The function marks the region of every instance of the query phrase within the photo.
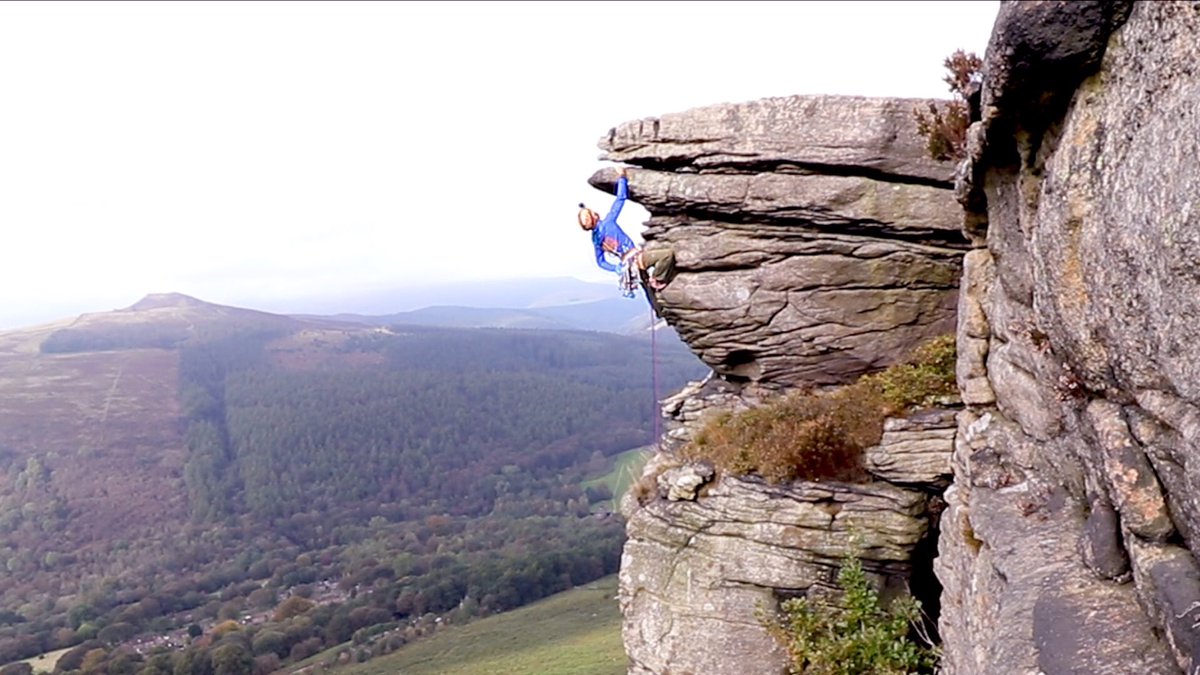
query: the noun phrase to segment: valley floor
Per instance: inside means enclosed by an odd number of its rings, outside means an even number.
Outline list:
[[[390,654],[362,663],[336,668],[337,675],[391,675],[398,672],[407,675],[557,675],[624,675],[627,664],[621,637],[621,617],[616,599],[617,577],[613,575],[521,608],[439,631],[434,635],[409,644]],[[338,650],[329,650],[317,663],[336,659]]]

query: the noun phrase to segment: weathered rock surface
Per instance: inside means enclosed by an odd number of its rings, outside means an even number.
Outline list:
[[[652,212],[644,235],[648,246],[669,245],[676,251],[678,276],[660,295],[663,315],[700,357],[722,377],[783,385],[834,385],[892,363],[928,337],[953,331],[963,239],[951,184],[953,166],[929,159],[913,122],[913,109],[928,102],[920,100],[800,96],[710,107],[622,124],[601,141],[605,159],[631,164],[630,197]],[[591,178],[592,185],[612,191],[616,172],[603,169]]]
[[[649,246],[670,245],[676,253],[678,275],[659,296],[661,313],[715,373],[663,403],[670,421],[661,452],[648,464],[642,480],[621,505],[629,525],[619,588],[631,673],[787,673],[787,656],[762,623],[786,596],[833,594],[837,570],[847,554],[858,554],[879,589],[898,589],[913,583],[914,573],[933,584],[930,557],[936,495],[948,482],[956,423],[953,411],[937,411],[904,420],[888,420],[883,440],[869,453],[868,467],[880,479],[864,484],[809,483],[776,485],[719,474],[706,464],[685,464],[673,451],[692,440],[709,415],[754,407],[792,387],[841,384],[895,362],[927,338],[954,330],[961,257],[966,246],[951,185],[953,166],[929,159],[913,119],[913,109],[927,101],[838,97],[792,97],[710,107],[620,125],[600,142],[607,159],[630,164],[630,196],[653,213],[644,234]],[[612,191],[616,173],[607,169],[592,176],[591,184]]]
[[[757,169],[761,167],[790,167],[815,173],[884,174],[923,183],[949,187],[953,168],[929,158],[913,126],[913,105],[928,105],[926,100],[832,96],[796,96],[763,99],[746,103],[714,105],[621,124],[610,131],[600,144],[616,160],[679,173],[709,169]]]
[[[871,578],[881,587],[903,586],[909,576],[911,552],[926,533],[926,495],[881,483],[862,485],[802,483],[782,488],[726,476],[713,483],[701,499],[676,501],[656,498],[629,514],[629,537],[623,554],[620,577],[623,634],[633,673],[704,673],[709,675],[788,672],[787,655],[767,632],[758,617],[776,611],[781,595],[830,592],[841,561],[857,546]],[[685,467],[682,476],[698,473]]]
[[[865,453],[865,466],[867,471],[881,479],[896,484],[930,486],[944,486],[949,484],[952,472],[951,459],[957,428],[955,412],[951,410],[934,409],[906,417],[885,420],[883,435],[879,444],[867,449]]]
[[[895,484],[883,481],[861,484],[799,482],[781,485],[717,474],[708,464],[684,462],[673,450],[690,441],[709,416],[758,406],[779,393],[757,384],[729,382],[711,375],[663,403],[668,429],[662,451],[647,464],[642,486],[626,496],[621,509],[628,521],[628,538],[623,556],[619,596],[624,617],[623,632],[631,673],[787,673],[787,657],[762,620],[776,611],[782,599],[803,594],[818,597],[835,593],[837,572],[846,555],[859,554],[873,582],[886,593],[912,587],[914,573],[932,581],[929,558],[936,522],[931,512],[937,489],[947,483],[957,421],[953,410],[930,410],[907,418],[886,420],[884,439],[870,451],[871,465]],[[936,596],[926,607],[935,612]]]
[[[1194,2],[1054,2],[1003,3],[988,51],[979,121],[971,129],[970,160],[962,169],[957,193],[969,210],[968,230],[979,249],[967,255],[959,329],[959,380],[969,410],[961,414],[954,464],[955,477],[943,516],[937,572],[943,586],[941,625],[946,673],[1193,673],[1200,665],[1199,491],[1200,423],[1200,183],[1200,10]]]

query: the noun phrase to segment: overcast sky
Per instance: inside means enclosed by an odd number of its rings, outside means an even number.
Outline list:
[[[601,164],[596,141],[619,122],[717,103],[795,94],[946,97],[940,61],[957,47],[983,54],[999,2],[963,2],[362,2],[1,2],[0,10],[0,330],[129,305],[148,293],[177,291],[215,302],[279,311],[303,311],[305,297],[327,297],[434,282],[564,276],[607,281],[573,219],[577,202],[594,202],[603,213],[610,199],[585,183]],[[636,237],[647,213],[636,206],[625,210],[620,223]]]

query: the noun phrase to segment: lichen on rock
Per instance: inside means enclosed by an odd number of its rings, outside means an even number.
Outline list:
[[[975,250],[967,254],[959,321],[959,379],[968,408],[961,416],[937,565],[944,590],[940,623],[946,673],[967,675],[988,672],[1191,673],[1200,665],[1196,608],[1200,608],[1195,471],[1200,438],[1200,346],[1193,329],[1200,317],[1200,186],[1190,178],[1200,172],[1200,76],[1200,16],[1193,2],[1045,2],[1002,3],[985,62],[981,107],[956,189]]]

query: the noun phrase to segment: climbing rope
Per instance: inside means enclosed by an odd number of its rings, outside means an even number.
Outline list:
[[[653,403],[651,411],[654,422],[654,431],[651,445],[658,449],[661,439],[661,412],[658,391],[658,367],[656,337],[658,318],[652,305],[650,309],[651,325],[651,360]]]

